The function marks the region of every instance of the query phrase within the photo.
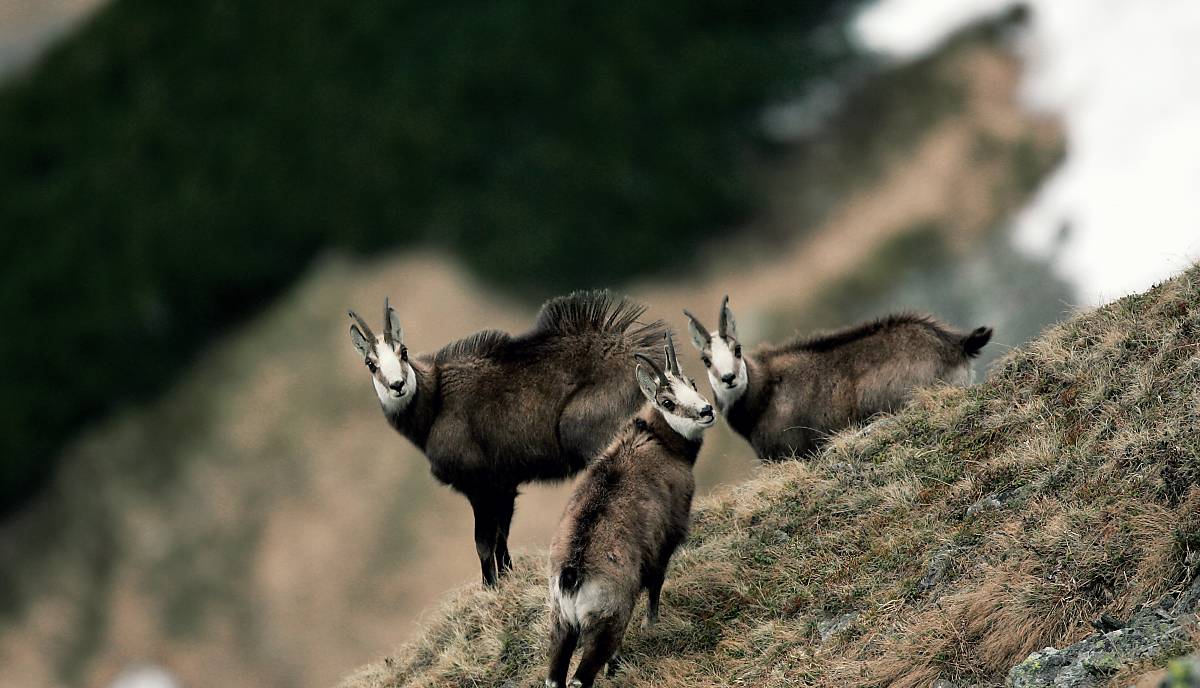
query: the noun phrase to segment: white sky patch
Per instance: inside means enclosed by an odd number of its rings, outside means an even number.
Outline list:
[[[172,674],[158,666],[150,665],[140,665],[125,668],[111,684],[111,688],[181,688],[179,684]]]
[[[1020,47],[1027,66],[1021,94],[1028,107],[1057,115],[1066,128],[1067,158],[1014,220],[1016,245],[1037,254],[1054,257],[1056,269],[1076,285],[1087,306],[1146,288],[1200,259],[1200,94],[1200,3],[1195,0],[1028,0],[1032,20]],[[858,16],[853,29],[863,46],[900,60],[915,58],[937,47],[948,35],[972,22],[1017,4],[1008,0],[880,0]],[[1056,238],[1064,224],[1072,230],[1058,252]]]

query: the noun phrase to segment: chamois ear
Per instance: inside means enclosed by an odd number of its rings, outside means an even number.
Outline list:
[[[653,373],[648,370],[640,364],[636,366],[636,377],[640,388],[644,396],[651,402],[656,402],[658,389],[656,379]]]
[[[403,344],[403,331],[396,310],[390,306],[389,300],[385,298],[384,321],[385,335],[385,339],[389,345],[394,346]]]
[[[355,348],[364,358],[368,357],[371,350],[371,345],[364,335],[356,325],[351,325],[350,332],[352,342]]]
[[[697,349],[702,351],[710,345],[711,340],[711,336],[707,330],[686,308],[683,312],[688,319],[688,329],[693,342]]]
[[[722,337],[737,339],[737,335],[736,322],[732,311],[728,305],[729,298],[727,294],[722,301],[722,310],[720,316],[720,323],[719,332]]]

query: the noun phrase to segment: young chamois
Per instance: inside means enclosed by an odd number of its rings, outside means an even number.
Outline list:
[[[652,359],[636,354],[645,365],[636,366],[637,383],[648,402],[583,474],[564,513],[552,545],[550,575],[551,629],[548,688],[563,688],[575,645],[582,645],[582,656],[570,686],[588,688],[606,662],[611,674],[617,663],[615,656],[641,590],[648,590],[647,626],[658,620],[659,597],[669,560],[686,535],[694,486],[692,471],[700,446],[703,431],[715,423],[713,408],[696,389],[695,382],[682,373],[669,333],[666,348],[666,373]]]
[[[971,378],[970,363],[992,336],[992,328],[980,327],[965,335],[948,328],[929,316],[908,314],[895,315],[813,338],[803,338],[779,345],[764,345],[745,355],[737,338],[736,323],[726,296],[722,303],[717,333],[712,334],[686,309],[692,341],[700,351],[716,401],[731,427],[749,441],[762,461],[812,454],[828,435],[880,412],[893,412],[906,404],[915,389],[942,381],[965,385]]]
[[[607,445],[618,429],[641,404],[641,396],[633,378],[634,354],[652,355],[668,328],[660,321],[637,323],[645,308],[598,290],[557,298],[544,304],[531,331],[517,336],[489,329],[450,344],[435,353],[410,357],[396,312],[385,301],[382,336],[378,338],[352,310],[351,340],[366,366],[388,422],[427,455],[433,477],[467,497],[474,511],[474,536],[485,586],[492,586],[512,565],[507,539],[519,485],[532,481],[559,481],[576,474]]]

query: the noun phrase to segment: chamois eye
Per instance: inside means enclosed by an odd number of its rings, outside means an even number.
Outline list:
[[[741,358],[742,354],[742,348],[740,344],[739,344],[735,346],[735,348],[734,353],[736,358]]]
[[[703,365],[707,368],[711,367],[711,359],[707,356],[702,356],[702,361]]]
[[[408,360],[408,350],[406,346],[401,346],[400,358],[403,362]]]
[[[674,402],[669,399],[664,399],[662,402],[662,407],[668,411],[673,411],[675,407]]]
[[[368,359],[365,363],[370,372],[373,373],[377,371],[377,365],[372,361]]]

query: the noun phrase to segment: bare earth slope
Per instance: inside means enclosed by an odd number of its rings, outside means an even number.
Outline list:
[[[942,388],[925,394],[904,413],[841,436],[811,463],[790,462],[766,469],[756,478],[698,503],[691,542],[678,553],[664,590],[664,618],[653,631],[632,627],[625,644],[626,667],[612,686],[927,686],[940,677],[957,685],[1001,683],[1012,666],[1043,646],[1070,644],[1094,632],[1089,622],[1106,613],[1118,620],[1188,584],[1196,572],[1200,532],[1200,266],[1165,284],[1057,325],[1029,346],[1006,355],[987,382],[969,389]],[[341,687],[540,685],[546,649],[546,556],[537,552],[519,558],[514,576],[495,593],[468,587],[449,600],[416,641],[346,680]]]

